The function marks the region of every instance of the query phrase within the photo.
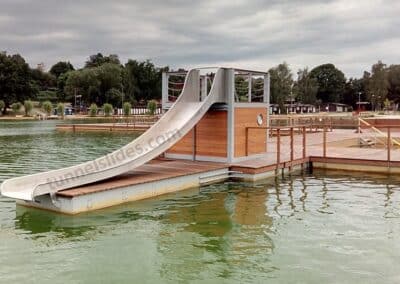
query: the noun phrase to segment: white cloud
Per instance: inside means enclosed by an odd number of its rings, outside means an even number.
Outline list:
[[[361,76],[362,72],[380,59],[389,64],[399,63],[400,56],[397,50],[399,42],[398,29],[400,22],[397,14],[400,9],[400,1],[378,0],[338,0],[334,1],[314,0],[307,1],[295,0],[288,1],[282,0],[243,0],[185,1],[181,0],[163,1],[128,0],[112,1],[100,0],[96,1],[0,0],[2,9],[0,11],[0,50],[6,50],[10,53],[21,53],[33,67],[40,62],[44,62],[48,67],[60,60],[70,60],[76,66],[82,66],[88,55],[99,52],[119,54],[122,60],[129,58],[145,59],[150,58],[157,64],[175,67],[212,66],[221,65],[265,70],[285,60],[289,63],[295,73],[297,69],[306,66],[312,67],[329,62],[333,63],[343,70],[347,76]]]

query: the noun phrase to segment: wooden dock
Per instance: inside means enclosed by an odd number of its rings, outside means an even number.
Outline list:
[[[56,129],[60,131],[83,132],[93,131],[108,132],[116,132],[120,131],[124,132],[129,131],[138,132],[142,132],[150,128],[152,124],[137,124],[117,123],[94,123],[90,124],[60,124],[56,125]]]
[[[19,204],[70,214],[75,214],[107,207],[127,202],[143,199],[207,184],[214,183],[230,179],[254,181],[295,171],[313,168],[320,169],[343,170],[385,173],[400,173],[400,148],[393,148],[391,141],[392,137],[400,137],[400,132],[388,130],[386,139],[389,146],[385,148],[372,148],[349,147],[345,142],[342,146],[341,141],[358,138],[360,134],[350,129],[336,129],[329,131],[324,127],[324,131],[311,133],[304,130],[296,133],[293,126],[290,130],[290,135],[284,136],[279,135],[270,137],[267,144],[267,153],[245,161],[228,164],[224,163],[183,160],[176,160],[159,158],[122,175],[96,183],[65,190],[58,192],[55,198],[47,195],[41,197],[35,202],[18,201]]]

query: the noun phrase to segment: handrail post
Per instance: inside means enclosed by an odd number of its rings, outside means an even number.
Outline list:
[[[290,129],[290,161],[292,162],[294,159],[294,129],[293,125]]]
[[[276,145],[277,151],[277,169],[279,169],[280,159],[280,128],[277,128],[277,147]]]
[[[306,128],[304,125],[303,130],[303,135],[302,144],[303,148],[302,151],[303,149],[302,154],[303,155],[302,158],[305,159],[306,157]]]
[[[388,126],[387,131],[387,155],[388,167],[390,167],[391,153],[391,128],[392,127]]]
[[[326,146],[327,146],[326,144],[327,140],[326,142],[327,138],[326,127],[324,124],[323,129],[323,157],[326,158]]]
[[[196,159],[197,145],[197,126],[196,124],[193,128],[193,161],[197,160]]]
[[[245,155],[248,156],[248,136],[249,128],[247,127],[246,126],[245,133],[246,131],[245,136]]]

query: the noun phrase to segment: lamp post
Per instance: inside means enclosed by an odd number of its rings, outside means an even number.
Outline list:
[[[121,110],[123,115],[123,110],[124,96],[124,87],[122,83],[121,86]]]
[[[77,112],[77,98],[81,98],[82,96],[83,95],[77,95],[77,90],[75,87],[74,89],[75,105],[74,104],[75,112]],[[80,100],[80,104],[81,106],[81,99]],[[79,113],[80,111],[80,107],[79,108]]]
[[[361,105],[361,92],[358,92],[358,112],[360,115]]]

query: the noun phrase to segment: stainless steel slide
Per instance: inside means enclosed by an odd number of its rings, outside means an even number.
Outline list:
[[[71,167],[35,174],[9,179],[3,182],[0,187],[0,191],[2,195],[12,198],[33,201],[36,196],[47,194],[53,194],[61,190],[75,187],[99,181],[116,176],[131,170],[155,158],[164,152],[176,143],[182,137],[189,132],[206,113],[213,103],[224,101],[224,95],[221,90],[224,83],[224,69],[218,69],[210,92],[207,97],[200,101],[200,71],[197,69],[192,69],[187,75],[182,93],[169,111],[165,113],[160,120],[144,133],[132,142],[128,144],[116,151],[92,161],[87,162]]]

